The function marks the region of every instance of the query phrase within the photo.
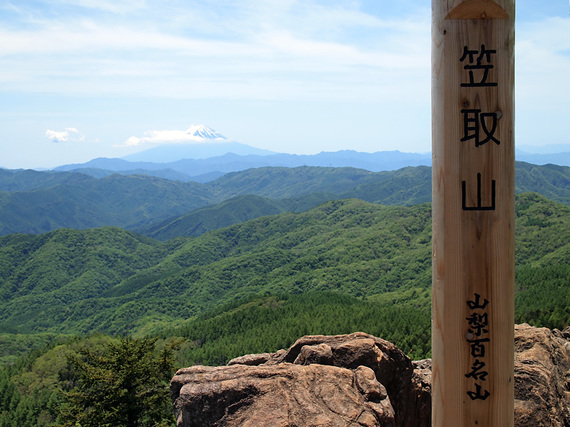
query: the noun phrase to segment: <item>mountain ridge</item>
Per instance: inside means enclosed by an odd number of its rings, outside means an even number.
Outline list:
[[[363,153],[352,150],[343,150],[335,152],[323,152],[313,155],[303,155],[280,153],[272,153],[239,155],[239,153],[228,152],[203,158],[180,158],[180,153],[177,160],[165,162],[137,161],[130,161],[126,158],[134,159],[130,156],[118,159],[97,158],[85,163],[58,166],[54,171],[79,171],[83,169],[104,169],[116,172],[122,172],[134,170],[145,170],[150,175],[155,171],[170,169],[187,175],[187,180],[191,180],[197,176],[213,173],[225,173],[242,171],[247,169],[272,166],[279,167],[317,166],[326,167],[353,167],[376,172],[386,170],[395,170],[408,166],[431,165],[431,153],[405,153],[398,151],[382,151],[374,153]],[[157,149],[165,149],[165,147],[157,147]]]
[[[260,149],[236,142],[228,141],[224,140],[218,141],[211,141],[203,143],[179,144],[171,144],[154,147],[147,150],[122,157],[121,160],[132,162],[166,163],[169,164],[188,159],[197,160],[204,160],[209,158],[222,156],[229,153],[244,156],[255,155],[262,156],[276,154],[268,150]]]
[[[0,235],[15,233],[27,233],[38,234],[60,228],[74,228],[81,229],[105,226],[117,226],[131,230],[154,226],[197,209],[217,204],[237,196],[255,195],[274,200],[289,199],[293,205],[285,209],[296,211],[295,204],[314,208],[314,202],[344,198],[358,198],[373,203],[393,205],[410,205],[431,201],[431,168],[423,166],[402,168],[396,171],[371,172],[364,169],[303,166],[295,168],[277,167],[257,168],[228,174],[208,183],[174,181],[145,175],[110,175],[97,179],[82,173],[66,172],[0,171]],[[570,204],[570,168],[552,165],[540,166],[516,162],[516,192],[535,191],[561,203]],[[310,193],[319,195],[311,201]],[[303,201],[294,199],[308,197]]]
[[[100,169],[124,174],[141,173],[158,176],[172,176],[172,172],[164,172],[170,170],[180,174],[178,180],[206,182],[212,177],[217,178],[225,173],[241,171],[246,169],[272,166],[279,167],[317,166],[328,167],[354,167],[375,172],[400,169],[407,166],[431,166],[431,153],[409,153],[396,150],[368,153],[351,150],[342,150],[334,152],[322,152],[310,155],[279,153],[258,149],[243,144],[231,142],[226,145],[218,143],[162,146],[118,159],[98,158],[85,163],[62,165],[52,170],[63,171],[82,170],[86,173],[92,173],[99,176],[110,173],[92,169]],[[570,152],[552,153],[528,153],[517,149],[515,156],[515,160],[540,165],[550,164],[570,167]],[[215,147],[218,151],[210,151]],[[163,161],[158,161],[162,157]]]

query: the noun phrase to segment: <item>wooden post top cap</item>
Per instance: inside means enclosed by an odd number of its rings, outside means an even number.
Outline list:
[[[444,19],[508,19],[509,15],[505,9],[494,1],[490,0],[466,0],[453,7]]]

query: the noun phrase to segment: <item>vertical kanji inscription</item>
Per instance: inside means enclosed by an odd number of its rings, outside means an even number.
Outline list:
[[[432,32],[432,107],[433,239],[432,348],[433,373],[432,382],[432,423],[433,427],[458,426],[512,427],[514,408],[514,176],[514,0],[432,0],[433,21]]]

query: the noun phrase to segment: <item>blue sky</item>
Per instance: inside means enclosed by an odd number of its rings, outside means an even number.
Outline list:
[[[430,100],[431,1],[425,0],[69,0],[0,0],[0,168],[39,168],[86,161],[96,157],[121,157],[160,143],[143,137],[205,124],[233,140],[272,151],[305,154],[348,149],[369,152],[398,149],[402,151],[425,152],[431,149]],[[518,145],[570,144],[570,28],[569,5],[565,0],[518,0],[517,5],[516,38],[516,140]],[[147,141],[136,146],[127,141]]]

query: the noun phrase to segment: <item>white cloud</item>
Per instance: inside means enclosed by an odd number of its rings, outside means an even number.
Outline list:
[[[63,131],[46,130],[45,136],[54,143],[71,142],[83,141],[86,137],[75,128],[65,128],[65,130]]]
[[[192,99],[319,100],[343,99],[347,101],[373,100],[380,96],[388,102],[401,99],[403,94],[393,95],[396,87],[415,94],[415,81],[429,79],[430,25],[429,17],[404,19],[388,22],[358,10],[354,3],[345,3],[341,6],[323,7],[312,1],[286,1],[253,0],[216,8],[199,4],[190,6],[177,3],[165,3],[151,10],[157,15],[155,20],[133,24],[129,19],[105,21],[85,16],[72,21],[50,20],[23,28],[9,27],[0,30],[0,57],[11,74],[0,77],[0,83],[24,92],[47,91],[60,94],[133,96]],[[353,28],[367,32],[364,37],[350,35]],[[80,4],[95,4],[90,0],[64,0]],[[181,9],[184,13],[173,15]]]
[[[0,18],[0,87],[15,93],[71,95],[75,97],[155,98],[196,102],[227,100],[343,103],[347,105],[385,105],[389,107],[382,119],[394,123],[391,112],[409,110],[430,112],[431,14],[424,0],[397,2],[340,0],[249,0],[245,1],[93,0],[55,0],[48,13],[32,5],[34,19],[16,19]],[[570,88],[570,27],[566,18],[543,18],[521,19],[522,12],[517,18],[517,95],[518,111],[537,109],[567,111]],[[122,146],[190,141],[184,130],[156,130],[130,137]],[[391,6],[405,12],[395,15],[384,12]],[[51,140],[62,140],[70,136],[60,135]],[[100,10],[117,12],[100,14]],[[121,140],[133,132],[127,131]]]
[[[227,141],[226,138],[221,135],[213,133],[210,137],[204,137],[199,135],[200,130],[206,129],[206,132],[215,132],[201,125],[193,126],[186,130],[155,130],[145,131],[143,137],[131,136],[120,146],[133,147],[150,144],[176,144],[191,143],[216,142]]]

